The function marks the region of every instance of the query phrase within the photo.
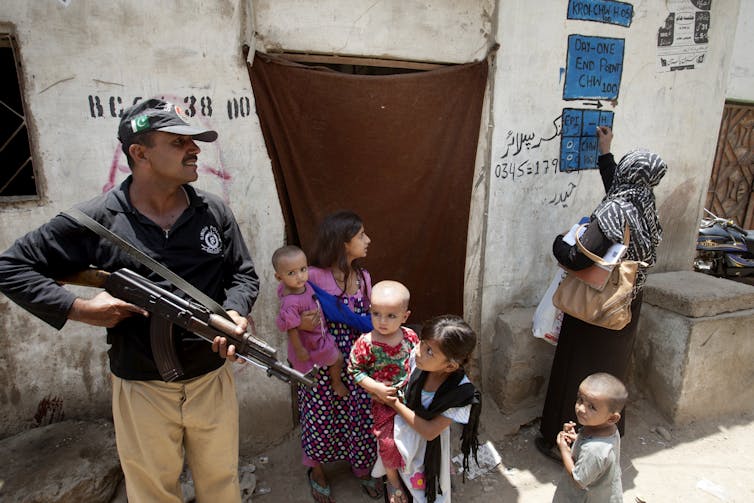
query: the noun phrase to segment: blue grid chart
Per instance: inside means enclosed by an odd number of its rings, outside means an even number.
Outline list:
[[[596,169],[598,155],[596,129],[599,126],[613,127],[614,112],[593,110],[567,108],[562,111],[562,125],[560,171],[570,171],[586,169]]]

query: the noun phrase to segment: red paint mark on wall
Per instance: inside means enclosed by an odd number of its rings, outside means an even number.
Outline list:
[[[230,181],[232,178],[232,176],[221,168],[219,169],[208,166],[201,166],[198,168],[200,172],[207,173],[216,177],[220,179],[225,182],[226,181]]]
[[[130,172],[130,169],[125,158],[125,154],[123,154],[119,143],[119,147],[114,152],[109,170],[107,183],[103,186],[102,193],[106,192],[112,189],[115,185],[116,176],[118,172]],[[121,165],[121,158],[123,162]]]

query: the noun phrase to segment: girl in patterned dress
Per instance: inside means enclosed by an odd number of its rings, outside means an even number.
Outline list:
[[[361,487],[368,496],[376,499],[382,497],[382,487],[369,475],[376,458],[376,443],[372,434],[371,400],[366,391],[354,383],[350,375],[343,373],[341,377],[349,392],[345,398],[337,396],[333,390],[327,370],[323,368],[313,389],[298,385],[298,394],[304,465],[309,467],[307,472],[313,498],[320,503],[334,503],[323,467],[324,463],[344,460],[350,463],[354,475],[360,479]],[[368,272],[359,265],[359,260],[365,258],[370,240],[365,232],[363,223],[359,216],[349,211],[342,211],[327,216],[320,225],[310,257],[309,281],[328,293],[334,295],[357,315],[367,313],[370,306],[371,278]],[[327,320],[327,327],[345,359],[349,357],[352,347],[360,332],[348,325]]]
[[[348,369],[355,382],[373,396],[372,409],[374,424],[374,434],[377,439],[379,456],[386,471],[388,482],[389,503],[407,503],[407,499],[402,487],[398,471],[404,464],[393,437],[395,410],[384,403],[387,397],[402,393],[408,378],[408,361],[412,350],[419,340],[415,332],[409,328],[402,326],[410,314],[408,308],[410,295],[408,289],[397,281],[381,281],[373,287],[370,311],[374,329],[364,334],[356,341],[351,352]]]

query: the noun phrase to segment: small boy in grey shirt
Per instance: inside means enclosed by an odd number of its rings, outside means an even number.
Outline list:
[[[627,399],[627,391],[622,382],[610,374],[602,373],[589,375],[579,386],[575,410],[578,422],[583,427],[577,435],[574,422],[566,423],[557,437],[557,443],[565,469],[565,471],[553,497],[553,503],[581,503],[623,503],[620,461],[620,436],[616,426]]]

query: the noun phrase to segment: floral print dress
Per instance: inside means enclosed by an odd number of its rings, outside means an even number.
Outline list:
[[[372,340],[371,333],[361,335],[353,346],[349,362],[349,372],[357,384],[367,377],[371,378],[387,386],[394,387],[402,394],[409,378],[409,358],[412,351],[419,341],[418,337],[414,331],[409,328],[401,326],[403,336],[399,343],[393,346]],[[400,468],[404,466],[403,460],[394,442],[393,431],[395,412],[392,408],[379,402],[373,401],[372,406],[372,412],[374,424],[374,434],[378,441],[379,455],[386,468]]]

